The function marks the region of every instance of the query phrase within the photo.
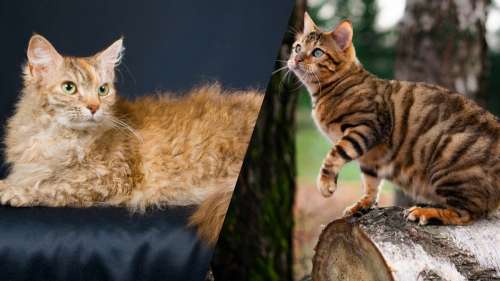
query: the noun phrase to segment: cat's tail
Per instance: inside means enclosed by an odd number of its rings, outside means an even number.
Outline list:
[[[218,237],[223,225],[226,213],[228,209],[233,192],[232,188],[229,190],[222,190],[211,194],[200,204],[194,214],[189,218],[189,225],[192,226],[197,227],[197,231],[200,238],[212,247],[216,244]]]

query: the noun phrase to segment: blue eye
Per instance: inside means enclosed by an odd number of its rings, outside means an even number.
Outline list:
[[[322,56],[324,53],[324,51],[320,50],[322,49],[317,48],[313,50],[312,55],[317,58]]]
[[[299,53],[301,50],[301,46],[302,45],[298,44],[294,47],[294,51],[297,53]]]

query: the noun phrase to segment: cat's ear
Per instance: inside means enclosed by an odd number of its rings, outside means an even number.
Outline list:
[[[63,63],[63,58],[57,51],[49,41],[41,35],[36,34],[31,37],[28,46],[27,53],[29,68],[32,75],[42,75],[48,73],[52,69],[57,67]]]
[[[353,33],[352,23],[348,20],[342,20],[344,21],[340,22],[333,32],[331,33],[334,40],[339,48],[343,51],[350,47],[352,43]]]
[[[318,30],[318,28],[307,12],[305,12],[304,17],[304,22],[303,33],[305,33],[306,34],[316,30]]]
[[[120,62],[122,58],[124,50],[123,43],[123,37],[116,41],[107,48],[96,55],[96,58],[100,66],[107,69],[107,71],[112,71]]]

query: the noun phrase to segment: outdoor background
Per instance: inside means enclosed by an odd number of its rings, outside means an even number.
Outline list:
[[[294,279],[299,280],[311,271],[314,248],[323,225],[340,216],[344,208],[354,203],[362,194],[359,169],[356,163],[351,163],[342,169],[339,179],[339,186],[335,194],[330,198],[325,199],[316,190],[315,181],[321,164],[331,145],[316,128],[312,120],[310,99],[306,90],[302,89],[299,94],[296,115],[297,132],[296,137],[297,183],[294,211],[295,221],[293,240],[294,245]],[[380,77],[390,79],[395,77],[395,63],[401,22],[405,16],[406,0],[308,0],[307,9],[316,23],[325,30],[332,30],[341,19],[351,19],[354,27],[354,40],[357,56],[366,69]],[[481,94],[488,109],[498,115],[500,111],[500,79],[493,79],[500,76],[500,0],[489,2],[485,24],[485,35],[488,46],[484,67],[487,78],[485,88]],[[385,183],[381,195],[380,206],[394,204],[395,190],[391,184]]]
[[[289,281],[294,280],[310,280],[313,250],[323,226],[339,217],[343,209],[355,202],[362,192],[358,168],[353,163],[342,170],[337,191],[331,198],[323,198],[315,188],[315,179],[322,161],[330,146],[314,126],[310,114],[311,107],[308,95],[293,75],[285,76],[286,71],[278,71],[288,59],[296,32],[302,30],[304,13],[306,9],[320,26],[327,30],[333,29],[340,19],[350,19],[354,26],[354,42],[358,58],[366,69],[382,78],[426,82],[443,86],[471,98],[498,115],[500,111],[500,97],[497,92],[500,87],[500,61],[500,1],[479,0],[295,0],[295,6],[275,62],[276,72],[271,76],[266,95],[238,181],[212,263],[215,280]],[[380,205],[406,206],[413,203],[387,183],[382,192]]]

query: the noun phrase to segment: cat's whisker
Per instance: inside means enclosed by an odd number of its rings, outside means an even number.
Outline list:
[[[297,28],[293,26],[288,27],[293,30],[293,31],[297,33],[301,33],[301,31]]]
[[[303,85],[302,81],[299,80],[301,79],[297,79],[293,85],[291,86],[296,86],[290,91],[296,91],[302,87]],[[308,76],[310,75],[306,72],[308,71],[305,72],[306,76]],[[306,67],[308,66],[306,65],[305,65]]]
[[[106,115],[107,119],[107,120],[111,121],[111,125],[115,128],[118,129],[122,129],[126,130],[123,132],[127,132],[134,136],[141,142],[143,142],[144,141],[142,137],[130,126],[125,122],[111,115]]]
[[[275,74],[282,71],[283,70],[287,69],[289,67],[285,66],[280,68],[279,68],[272,72],[272,75],[276,75]]]
[[[290,79],[291,75],[286,75],[288,76],[284,78],[288,79],[286,81],[286,83],[290,83]]]
[[[318,89],[319,87],[318,91],[320,96],[322,92],[322,88],[321,83],[317,75],[313,72],[314,73],[312,73],[315,78],[316,78],[318,85]]]
[[[306,73],[316,79],[318,87],[318,92],[320,96],[321,94],[322,89],[321,87],[321,83],[319,77],[312,71],[310,66],[308,65],[306,65]]]
[[[280,87],[284,87],[286,85],[284,84],[289,82],[285,81],[289,78],[291,70],[290,72],[290,69],[287,69],[287,70],[284,75],[283,75],[281,80],[280,83]]]
[[[293,82],[295,83],[291,83],[292,85],[290,86],[295,87],[290,91],[295,91],[299,89],[303,86],[302,82],[299,80],[297,79]],[[292,78],[291,74],[288,79],[289,81],[288,83],[290,83],[290,80]]]
[[[134,136],[141,142],[143,142],[143,138],[138,133],[137,134],[135,130],[125,123],[119,120],[114,120],[115,124],[124,129],[128,132],[130,133]]]
[[[290,91],[294,92],[298,90],[303,86],[302,83],[299,83],[298,86],[297,86]]]
[[[284,87],[284,80],[287,75],[288,75],[288,70],[283,76],[282,74],[279,84],[278,88],[279,86],[280,94],[281,92],[281,91]]]
[[[278,63],[283,67],[289,67],[287,66],[288,60],[276,60],[277,64]]]
[[[300,31],[296,28],[292,26],[289,26],[288,30],[286,31],[289,33],[293,35],[296,35],[300,33]]]
[[[116,83],[117,81],[118,83],[123,80],[124,80],[124,76],[121,70],[122,69],[116,68],[116,73],[120,74],[119,75],[119,79],[116,79]]]
[[[140,143],[144,142],[143,138],[134,130],[127,125],[119,124],[117,122],[118,127],[126,130],[123,132],[127,132],[132,136],[134,136]]]
[[[129,74],[132,79],[132,82],[135,84],[137,84],[137,82],[133,74],[130,70],[129,68],[123,60],[120,65],[124,65],[123,66],[128,74]]]
[[[274,75],[283,71],[284,70],[286,70],[284,74],[282,74],[281,79],[279,84],[279,88],[280,90],[287,85],[289,85],[293,89],[290,91],[295,91],[301,87],[302,86],[302,82],[298,80],[291,82],[290,80],[292,77],[291,73],[292,73],[291,69],[287,66],[285,66],[275,70],[272,74]],[[285,63],[289,60],[276,60],[276,61]]]

